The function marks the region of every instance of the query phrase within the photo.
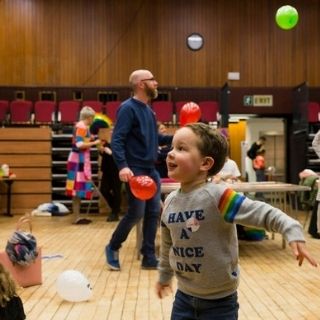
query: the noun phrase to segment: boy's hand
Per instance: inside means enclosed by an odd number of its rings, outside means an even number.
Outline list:
[[[314,258],[310,255],[306,248],[306,246],[304,242],[293,241],[289,243],[289,244],[296,258],[299,262],[299,266],[301,266],[303,262],[304,258],[306,258],[312,266],[317,267],[318,265]]]
[[[172,289],[171,284],[162,284],[158,282],[157,281],[156,288],[156,292],[157,296],[161,299],[167,296],[171,293],[172,293]]]

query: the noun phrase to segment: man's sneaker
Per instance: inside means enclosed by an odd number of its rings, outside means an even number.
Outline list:
[[[158,265],[159,263],[158,259],[154,256],[148,257],[150,256],[145,256],[144,255],[141,266],[143,268],[141,269],[154,270],[158,269]]]
[[[107,264],[111,270],[119,271],[120,270],[119,257],[119,252],[111,249],[110,246],[111,245],[107,245],[105,249],[106,258]]]

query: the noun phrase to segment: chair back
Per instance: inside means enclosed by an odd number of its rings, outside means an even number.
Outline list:
[[[40,101],[36,101],[34,107],[34,119],[35,123],[50,124],[54,123],[56,119],[56,102],[54,101],[50,101],[42,100]]]
[[[169,101],[156,101],[152,103],[152,108],[155,113],[156,119],[158,121],[166,123],[174,121],[173,120],[173,102]]]
[[[10,103],[10,121],[12,124],[17,123],[30,123],[31,121],[31,117],[33,109],[33,104],[31,101],[23,100],[15,100]]]
[[[219,102],[213,101],[202,101],[197,104],[199,105],[201,112],[201,121],[206,122],[216,122],[217,120],[217,114],[219,110],[218,103]]]
[[[78,121],[79,117],[80,107],[80,102],[72,100],[68,100],[70,101],[60,101],[58,107],[58,121],[62,124],[73,124]]]
[[[106,111],[106,113],[111,120],[115,123],[116,119],[117,112],[122,102],[117,100],[118,101],[109,101],[107,102],[105,107]]]
[[[103,103],[101,101],[95,100],[84,100],[82,103],[82,107],[87,106],[91,107],[95,112],[99,113],[103,113]]]
[[[311,123],[315,123],[320,121],[320,107],[319,103],[315,102],[309,102],[307,106],[308,114],[308,122]]]
[[[9,111],[9,101],[5,100],[0,100],[0,124],[1,122],[3,124],[7,122],[7,119]]]

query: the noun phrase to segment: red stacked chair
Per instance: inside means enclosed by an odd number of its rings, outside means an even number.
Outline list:
[[[155,114],[157,121],[159,121],[165,123],[172,122],[173,120],[173,102],[169,101],[154,101],[152,104],[152,108],[155,113]]]
[[[106,111],[106,113],[110,119],[114,122],[116,121],[116,117],[117,111],[120,106],[122,102],[117,100],[118,101],[109,101],[107,102],[105,107]]]
[[[218,101],[202,101],[197,104],[199,105],[201,112],[201,121],[206,122],[216,122],[217,120],[217,114],[219,111]]]
[[[9,108],[9,101],[5,100],[0,100],[0,122],[2,125],[6,124],[7,120],[8,120]]]
[[[308,114],[308,122],[311,123],[315,123],[320,121],[320,107],[319,103],[315,102],[309,102],[307,106]]]
[[[30,124],[31,122],[31,117],[33,110],[33,104],[31,101],[23,100],[15,100],[10,102],[10,123],[13,124]]]
[[[80,107],[80,101],[68,100],[66,101],[60,101],[58,107],[58,121],[62,124],[73,124],[78,121],[79,117]]]
[[[82,103],[83,108],[84,106],[88,106],[95,110],[95,112],[99,113],[103,113],[103,103],[101,101],[95,100],[84,100]]]
[[[56,101],[48,101],[43,100],[39,101],[36,101],[34,107],[34,122],[37,124],[51,124],[55,122],[56,105]]]

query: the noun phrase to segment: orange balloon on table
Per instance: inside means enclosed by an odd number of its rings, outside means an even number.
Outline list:
[[[155,182],[151,177],[144,175],[140,175],[138,176],[134,176],[129,180],[129,184],[132,194],[137,198],[141,200],[146,200],[150,199],[156,194],[157,190],[157,186]]]
[[[200,120],[201,116],[201,111],[199,105],[193,102],[189,102],[185,104],[184,104],[182,108],[181,108],[179,120],[180,120],[180,125],[183,126],[189,123],[192,123],[197,122]]]

